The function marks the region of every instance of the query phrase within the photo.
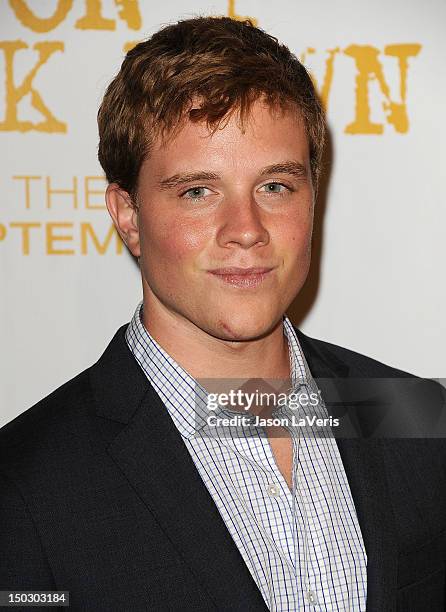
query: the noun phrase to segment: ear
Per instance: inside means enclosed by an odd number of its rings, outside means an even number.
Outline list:
[[[115,226],[121,238],[129,249],[133,256],[140,257],[140,246],[138,226],[138,212],[129,194],[115,183],[108,185],[105,195],[107,208]]]

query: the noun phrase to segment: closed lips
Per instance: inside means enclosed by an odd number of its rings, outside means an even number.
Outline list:
[[[221,268],[208,271],[213,274],[222,275],[241,275],[262,274],[266,273],[272,270],[274,268],[262,267],[243,268],[231,267],[226,268]]]

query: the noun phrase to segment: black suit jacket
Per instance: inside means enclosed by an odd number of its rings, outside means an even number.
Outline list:
[[[147,380],[125,343],[125,326],[120,328],[99,361],[0,430],[0,590],[69,590],[71,610],[108,611],[265,611],[266,605],[222,519],[164,405]],[[367,611],[432,612],[445,610],[446,521],[445,440],[338,439],[338,444],[356,507],[368,557]],[[351,351],[297,334],[313,375],[326,379],[397,377],[403,374]],[[336,407],[342,406],[342,391]]]

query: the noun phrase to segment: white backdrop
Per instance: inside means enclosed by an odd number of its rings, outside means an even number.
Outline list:
[[[175,0],[164,4],[139,0],[3,0],[0,6],[0,144],[2,152],[0,171],[1,353],[0,426],[96,360],[119,325],[129,320],[141,295],[139,274],[132,260],[119,246],[103,203],[104,180],[96,158],[97,142],[96,112],[106,86],[119,68],[126,46],[145,38],[164,24],[197,14],[247,16],[291,47],[311,71],[326,102],[330,129],[329,180],[318,204],[320,215],[316,233],[314,267],[307,288],[290,312],[306,333],[340,344],[421,376],[446,377],[444,346],[446,336],[444,264],[446,260],[444,184],[446,179],[444,102],[446,93],[445,40],[446,4],[441,0],[351,0],[299,2],[295,0],[202,2]]]

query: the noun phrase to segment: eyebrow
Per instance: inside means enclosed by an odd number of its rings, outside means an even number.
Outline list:
[[[215,173],[203,171],[197,171],[199,172],[185,173],[175,174],[168,178],[164,179],[159,182],[159,187],[164,190],[170,189],[183,184],[192,182],[196,182],[212,180],[217,180],[221,177]]]
[[[163,190],[168,190],[187,183],[206,181],[213,180],[217,180],[222,177],[216,173],[205,171],[198,171],[196,172],[175,174],[165,179],[159,180],[159,187]],[[286,161],[263,167],[258,175],[265,176],[273,174],[287,174],[295,176],[298,179],[305,179],[308,173],[306,168],[302,163],[294,161]]]
[[[260,175],[263,176],[273,174],[289,174],[294,176],[299,179],[307,178],[307,169],[302,163],[294,161],[286,161],[279,163],[270,165],[266,167],[261,170]]]

